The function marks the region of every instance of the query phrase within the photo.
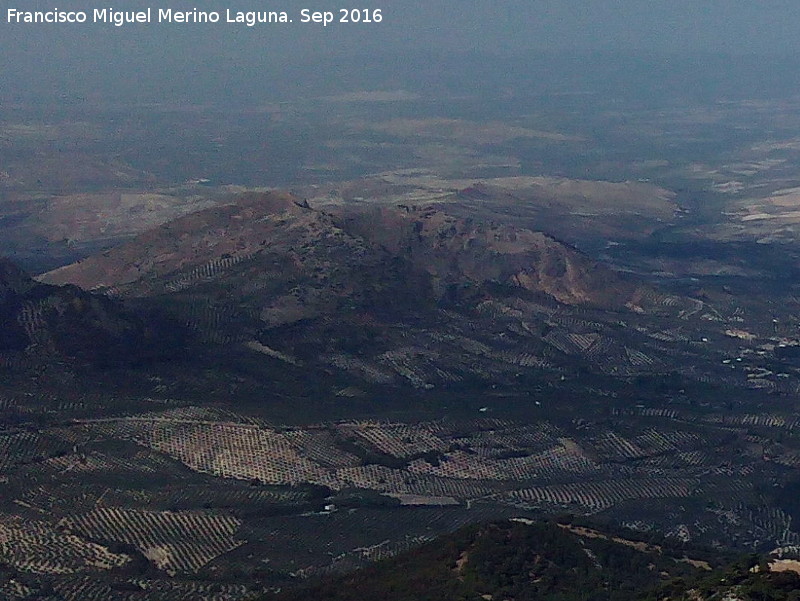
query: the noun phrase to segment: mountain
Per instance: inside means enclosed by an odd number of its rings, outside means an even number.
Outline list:
[[[298,366],[311,364],[371,383],[404,383],[419,387],[476,379],[496,381],[514,377],[522,369],[575,363],[564,354],[592,361],[585,353],[593,344],[632,370],[652,361],[635,359],[626,349],[637,332],[619,329],[618,320],[663,313],[662,296],[649,287],[599,265],[571,247],[538,231],[457,217],[444,210],[403,205],[378,208],[329,207],[323,211],[288,193],[245,193],[228,204],[187,215],[142,234],[121,246],[40,276],[48,284],[71,284],[124,299],[129,305],[153,307],[191,327],[206,343],[244,346],[271,359]],[[590,336],[575,343],[563,338],[572,334]],[[678,312],[681,300],[674,299],[668,311]]]
[[[317,211],[289,193],[243,194],[235,203],[194,213],[148,232],[115,249],[43,275],[42,281],[55,284],[73,283],[87,289],[109,289],[126,296],[144,296],[186,289],[216,276],[214,271],[252,258],[281,255],[290,258],[293,270],[322,281],[337,270],[398,261],[430,280],[435,298],[441,298],[448,286],[483,285],[491,281],[545,294],[565,304],[596,303],[620,307],[632,297],[634,288],[573,249],[541,233],[505,225],[475,223],[472,219],[459,219],[435,208],[419,209],[405,206],[377,209]],[[206,267],[208,273],[195,272]]]

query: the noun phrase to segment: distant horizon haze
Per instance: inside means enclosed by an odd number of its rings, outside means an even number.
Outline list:
[[[171,99],[198,103],[278,89],[280,97],[315,96],[319,90],[345,90],[350,83],[375,90],[406,86],[402,71],[413,71],[415,57],[433,57],[419,61],[421,70],[440,71],[445,79],[454,66],[458,73],[481,72],[481,56],[493,57],[501,70],[503,58],[514,58],[515,76],[525,78],[518,65],[527,58],[538,61],[590,55],[593,70],[615,70],[617,61],[642,61],[669,67],[672,61],[691,63],[693,57],[726,56],[735,68],[739,62],[750,72],[781,81],[783,69],[800,55],[800,3],[783,1],[742,2],[667,0],[644,2],[638,0],[508,1],[500,3],[483,0],[440,0],[424,6],[405,0],[382,4],[382,0],[350,6],[288,0],[257,6],[241,1],[198,0],[185,4],[140,0],[117,3],[93,3],[87,0],[29,1],[20,6],[6,3],[0,15],[0,98],[74,95],[94,98]],[[150,7],[205,11],[286,11],[295,23],[248,26],[223,23],[213,24],[35,24],[7,23],[8,8],[27,11],[112,9],[129,12]],[[381,23],[340,24],[299,23],[300,10],[337,12],[340,7],[382,12]],[[771,57],[758,62],[752,56]]]

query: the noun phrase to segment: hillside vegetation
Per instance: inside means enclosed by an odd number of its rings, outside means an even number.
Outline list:
[[[800,599],[800,576],[792,571],[779,571],[754,554],[730,562],[730,557],[714,551],[663,546],[565,524],[511,520],[469,527],[402,555],[349,575],[326,579],[299,590],[264,597],[264,601],[299,601],[304,598],[319,601],[500,601],[667,601],[709,601],[716,599],[751,601],[779,601]]]

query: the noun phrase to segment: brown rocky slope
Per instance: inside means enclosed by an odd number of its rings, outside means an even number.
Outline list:
[[[552,314],[579,311],[632,315],[658,309],[652,290],[597,264],[574,249],[542,233],[516,227],[459,218],[433,208],[329,208],[327,212],[314,209],[297,197],[282,193],[253,193],[240,196],[233,203],[187,215],[140,235],[121,246],[40,276],[40,280],[51,284],[71,284],[157,307],[191,327],[209,344],[243,344],[274,359],[292,363],[321,365],[375,383],[410,382],[416,386],[475,377],[494,380],[523,366],[545,367],[570,349],[558,342],[555,350],[543,337],[553,328],[546,323]],[[608,340],[593,334],[604,345]]]

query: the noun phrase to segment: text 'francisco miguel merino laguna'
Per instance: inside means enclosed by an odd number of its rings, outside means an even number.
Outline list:
[[[293,22],[286,11],[235,11],[228,9],[223,12],[215,11],[202,11],[195,9],[184,11],[169,9],[148,9],[137,11],[122,11],[111,8],[94,9],[90,11],[67,11],[56,8],[46,11],[28,11],[9,8],[7,12],[7,23],[31,24],[35,23],[48,24],[83,23],[107,23],[119,27],[126,24],[171,23],[179,24],[202,23],[236,23],[251,26],[262,23],[288,23]],[[310,22],[311,11],[301,11],[301,22]]]

